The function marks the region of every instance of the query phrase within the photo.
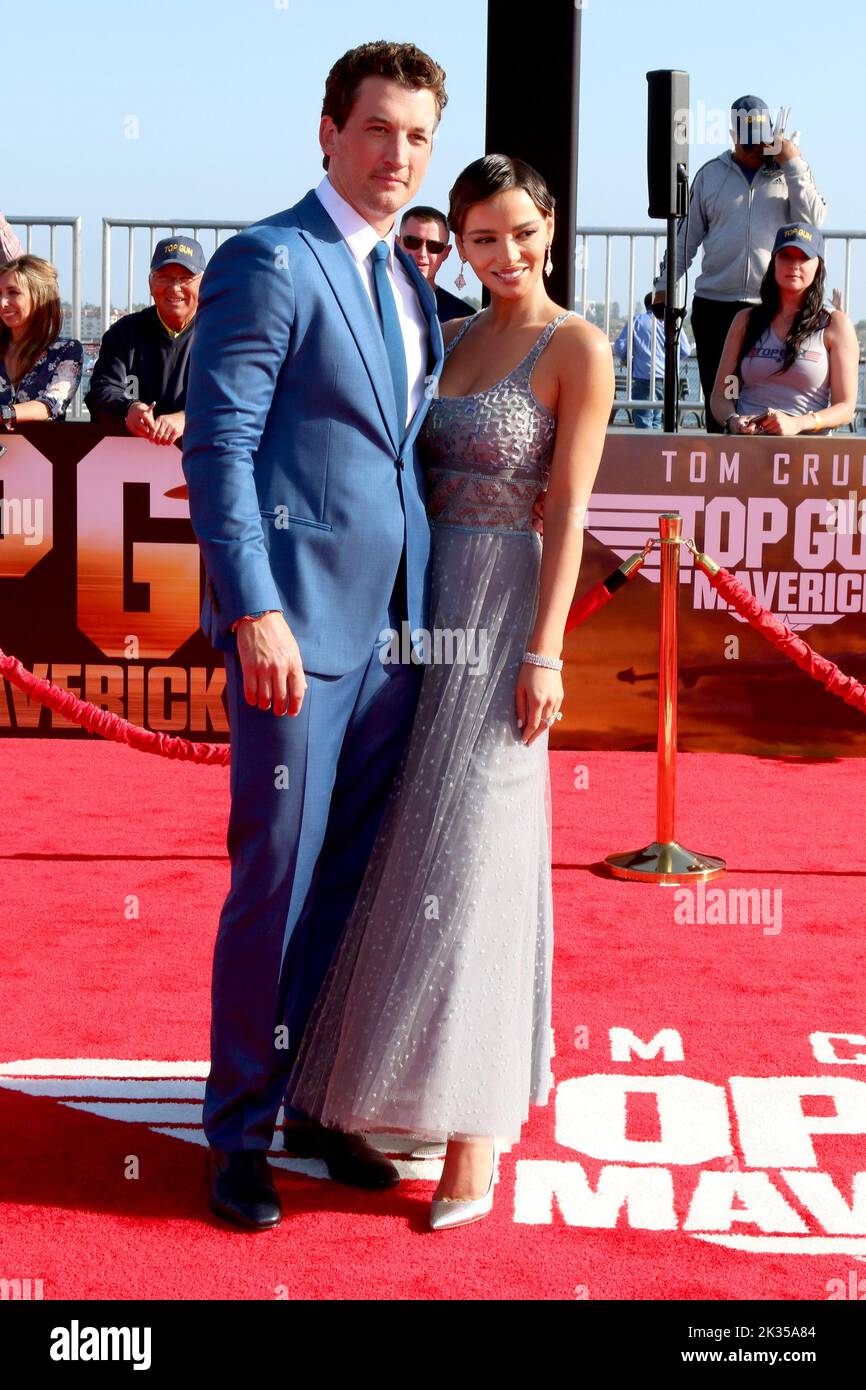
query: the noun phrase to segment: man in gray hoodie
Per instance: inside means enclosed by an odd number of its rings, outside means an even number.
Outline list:
[[[783,224],[801,221],[820,228],[826,216],[826,204],[797,145],[787,138],[774,139],[768,107],[760,98],[749,94],[736,100],[731,110],[733,147],[700,167],[691,187],[689,216],[680,220],[676,244],[678,280],[693,262],[699,246],[703,245],[703,264],[695,285],[691,322],[705,402],[707,432],[722,432],[722,427],[710,413],[709,402],[728,329],[738,311],[759,302],[760,284],[767,269],[776,233]],[[663,256],[652,305],[665,304],[666,260]]]

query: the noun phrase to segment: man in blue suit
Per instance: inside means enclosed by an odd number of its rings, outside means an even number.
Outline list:
[[[392,629],[427,627],[429,538],[423,477],[414,444],[443,364],[442,340],[432,291],[395,239],[396,215],[421,185],[446,97],[442,68],[413,45],[378,42],[348,52],[328,76],[319,133],[327,176],[295,206],[249,227],[216,249],[203,278],[189,377],[183,462],[194,528],[207,572],[201,626],[224,654],[231,734],[230,889],[222,910],[215,948],[212,987],[211,1064],[204,1101],[204,1128],[210,1147],[211,1207],[225,1218],[255,1230],[275,1225],[282,1215],[267,1159],[288,1074],[330,960],[355,898],[413,717],[423,668],[418,663],[388,664],[379,658]],[[332,1177],[363,1187],[385,1187],[399,1179],[395,1166],[358,1136],[327,1129],[287,1107],[284,1144],[292,1153],[323,1158]]]

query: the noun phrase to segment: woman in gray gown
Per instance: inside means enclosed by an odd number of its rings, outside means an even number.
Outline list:
[[[431,535],[431,632],[426,635],[427,660],[415,721],[357,899],[302,1039],[286,1092],[290,1102],[327,1126],[357,1132],[397,1131],[447,1143],[445,1162],[431,1210],[433,1228],[462,1224],[490,1211],[497,1151],[516,1143],[531,1104],[545,1104],[550,1091],[552,924],[548,734],[562,703],[561,646],[580,567],[583,519],[599,462],[615,387],[607,336],[549,299],[544,282],[554,230],[553,200],[539,174],[521,161],[493,154],[468,165],[451,189],[449,219],[460,255],[491,293],[491,305],[477,315],[445,325],[446,363],[419,440],[426,473]],[[543,546],[532,524],[533,500],[545,487]]]

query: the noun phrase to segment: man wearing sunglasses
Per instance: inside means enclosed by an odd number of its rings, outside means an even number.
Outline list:
[[[432,207],[419,205],[408,210],[401,219],[400,234],[397,239],[402,248],[413,258],[419,270],[435,292],[438,318],[441,322],[464,317],[477,311],[466,301],[452,294],[435,283],[436,275],[451,251],[447,222],[444,214]]]

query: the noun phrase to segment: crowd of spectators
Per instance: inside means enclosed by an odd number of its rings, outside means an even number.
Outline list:
[[[826,272],[822,232],[827,206],[798,144],[772,125],[768,105],[755,95],[739,97],[731,108],[732,147],[700,167],[692,183],[688,216],[681,219],[676,242],[676,277],[682,279],[702,246],[703,260],[691,307],[691,325],[706,408],[706,431],[758,434],[828,433],[852,420],[856,409],[859,350],[853,327],[836,294],[825,304]],[[156,244],[148,273],[152,306],[123,316],[105,332],[85,398],[90,417],[108,433],[128,434],[168,446],[182,438],[188,366],[205,255],[197,240],[175,235]],[[65,417],[82,377],[83,350],[78,340],[61,337],[62,309],[56,271],[47,261],[27,253],[0,212],[0,427]],[[660,428],[665,368],[664,312],[666,269],[664,257],[651,295],[646,296],[644,310],[626,322],[612,348],[616,360],[627,364],[630,349],[632,398],[654,403],[631,411],[636,429]],[[419,204],[403,213],[397,241],[434,290],[441,322],[475,312],[474,307],[436,282],[452,250],[446,215],[434,207]],[[678,334],[680,360],[693,351],[684,333]]]
[[[84,401],[92,420],[108,434],[136,436],[166,446],[182,439],[189,359],[202,276],[206,263],[205,251],[196,239],[174,235],[157,242],[151,259],[148,284],[153,305],[122,316],[104,333]],[[27,254],[8,222],[0,212],[0,426],[11,431],[18,423],[63,420],[81,381],[84,349],[79,341],[60,336],[63,314],[56,270],[45,259]],[[403,215],[398,241],[433,288],[441,321],[475,312],[474,307],[436,284],[436,278],[451,249],[446,216],[433,207],[415,207]]]

